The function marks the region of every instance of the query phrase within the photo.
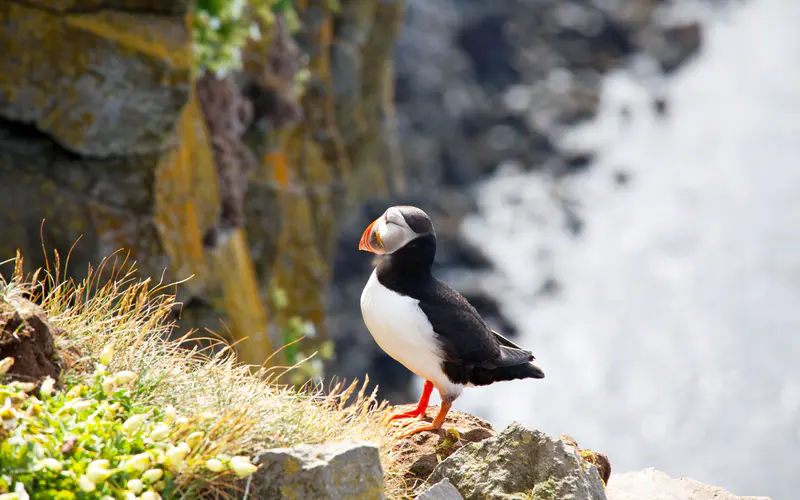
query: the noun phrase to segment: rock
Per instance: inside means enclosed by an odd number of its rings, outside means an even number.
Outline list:
[[[302,445],[291,448],[272,449],[261,453],[254,461],[260,468],[252,477],[250,487],[250,498],[267,499],[342,500],[383,499],[383,475],[378,447],[371,445],[342,442],[317,445]]]
[[[539,431],[527,429],[516,421],[499,434],[483,441],[465,446],[439,464],[428,479],[428,483],[435,483],[447,477],[467,500],[500,500],[536,498],[566,500],[605,500],[604,486],[596,468],[583,460],[575,448],[566,444],[559,439],[550,437]]]
[[[48,376],[58,381],[61,371],[61,365],[55,348],[54,337],[59,330],[50,324],[43,310],[38,306],[23,298],[13,296],[7,299],[0,299],[0,360],[10,356],[16,361],[7,373],[10,379],[25,382],[39,382]]]
[[[399,465],[398,469],[404,471],[404,477],[411,488],[423,483],[431,474],[440,461],[445,459],[466,445],[479,442],[496,434],[489,423],[479,418],[469,414],[450,410],[443,427],[448,430],[440,433],[425,432],[413,435],[406,439],[401,440],[394,450],[395,460]],[[394,407],[393,412],[404,412],[412,409],[417,405],[403,405]],[[429,407],[425,421],[431,421],[438,410],[438,407]]]
[[[667,74],[671,73],[682,66],[699,52],[702,44],[702,26],[697,22],[693,22],[685,24],[671,27],[664,30],[661,35],[663,39],[656,49],[654,54],[658,61],[663,71]]]
[[[583,450],[579,453],[583,459],[596,467],[604,484],[607,484],[611,474],[611,465],[610,461],[606,455],[602,453],[589,450]]]
[[[22,2],[9,2],[0,18],[0,46],[4,47],[0,60],[0,114],[5,119],[31,124],[73,152],[97,157],[149,154],[162,150],[190,94],[192,69],[190,36],[182,13],[175,15],[137,14],[112,10],[80,10],[80,14],[55,13],[48,9],[29,6]]]
[[[463,497],[447,478],[445,478],[417,496],[415,500],[463,500]]]
[[[94,11],[105,9],[136,12],[147,12],[163,14],[182,14],[186,12],[191,0],[176,0],[169,2],[162,0],[29,0],[25,3],[39,6],[43,9],[68,13]]]
[[[260,37],[242,47],[243,70],[231,72],[224,82],[209,78],[193,81],[194,69],[191,0],[33,0],[3,2],[0,8],[0,229],[0,263],[20,250],[31,270],[44,265],[42,247],[70,258],[69,278],[82,279],[89,264],[96,266],[114,252],[136,264],[139,276],[179,281],[178,302],[192,305],[185,315],[176,307],[174,337],[193,331],[214,331],[226,340],[236,340],[241,361],[259,366],[275,352],[272,342],[283,342],[284,327],[295,315],[316,323],[317,339],[304,341],[303,352],[313,352],[327,337],[323,323],[323,306],[339,215],[344,202],[386,191],[385,145],[393,142],[387,116],[391,114],[390,58],[403,13],[403,2],[350,1],[343,8],[357,14],[357,66],[330,61],[331,44],[342,41],[338,33],[350,24],[320,2],[296,10],[302,21],[296,33],[281,14],[269,22],[259,15]],[[341,99],[332,82],[351,78],[360,91],[354,99]],[[344,141],[338,122],[348,117],[359,123],[358,137]],[[288,300],[268,311],[270,295],[275,288],[283,289]],[[308,85],[296,85],[299,71],[306,73]],[[270,361],[283,364],[282,351]]]
[[[703,484],[694,480],[685,478],[675,479],[671,478],[666,474],[651,467],[640,471],[614,475],[608,485],[606,492],[608,500],[765,500],[771,500],[767,497],[741,496],[735,495],[721,488]]]
[[[611,462],[605,454],[591,450],[581,450],[574,438],[568,435],[563,434],[558,438],[567,445],[574,447],[585,461],[595,466],[604,484],[607,484],[611,474]]]

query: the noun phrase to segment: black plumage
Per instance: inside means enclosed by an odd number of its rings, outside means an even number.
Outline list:
[[[431,222],[424,213],[413,207],[398,207],[410,228],[420,235],[398,250],[386,256],[377,267],[376,274],[378,281],[387,288],[419,301],[419,306],[430,322],[441,346],[443,354],[442,369],[451,382],[459,384],[487,385],[495,382],[528,378],[544,378],[544,372],[529,362],[535,359],[532,353],[519,347],[488,327],[475,308],[458,292],[433,276],[431,269],[436,251],[436,239]]]

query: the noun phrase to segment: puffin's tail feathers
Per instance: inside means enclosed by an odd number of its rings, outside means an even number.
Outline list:
[[[472,369],[469,378],[469,382],[478,386],[491,384],[497,382],[531,378],[536,379],[541,379],[545,377],[544,372],[537,366],[529,362],[522,364],[491,369],[476,368]]]
[[[530,378],[541,379],[545,377],[544,372],[537,366],[529,362],[523,364],[514,366],[497,368],[491,372],[493,380],[494,382],[501,381]]]

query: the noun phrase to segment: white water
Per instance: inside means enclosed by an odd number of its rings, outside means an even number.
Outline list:
[[[800,28],[800,0],[753,0],[707,22],[702,53],[661,88],[669,100],[669,117],[661,120],[653,113],[647,84],[625,72],[607,77],[599,119],[570,140],[596,145],[597,159],[588,171],[559,185],[559,190],[582,204],[578,209],[587,225],[579,238],[568,236],[553,198],[553,181],[506,168],[479,189],[480,215],[468,220],[464,229],[494,260],[500,272],[487,286],[498,295],[508,315],[522,327],[521,343],[533,350],[547,375],[546,380],[514,382],[467,390],[455,407],[485,416],[501,429],[514,419],[552,434],[569,433],[583,446],[608,453],[615,473],[655,466],[674,477],[685,476],[724,487],[737,494],[769,495],[776,499],[798,498],[800,463]],[[542,298],[534,293],[548,275],[557,278],[563,289],[555,298]],[[616,186],[612,177],[619,168],[632,174],[628,186]],[[632,122],[625,127],[618,112],[623,103],[632,108]]]

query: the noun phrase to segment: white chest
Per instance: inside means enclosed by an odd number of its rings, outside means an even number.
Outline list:
[[[461,388],[453,384],[448,380],[441,367],[442,358],[441,349],[430,322],[419,307],[417,300],[397,293],[383,286],[378,280],[374,271],[361,294],[361,306],[364,322],[378,345],[389,355],[417,375],[431,381],[442,392],[458,394]]]

